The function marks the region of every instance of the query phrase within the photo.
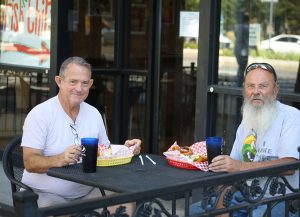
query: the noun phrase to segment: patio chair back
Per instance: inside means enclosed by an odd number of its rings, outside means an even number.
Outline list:
[[[22,137],[22,135],[19,135],[12,139],[5,148],[4,150],[2,159],[3,163],[3,169],[5,173],[11,184],[12,194],[18,191],[22,188],[32,191],[30,187],[21,182],[22,176],[24,170],[23,157],[22,147],[20,146]]]

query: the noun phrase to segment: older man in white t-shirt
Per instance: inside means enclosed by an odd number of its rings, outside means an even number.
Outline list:
[[[300,111],[293,107],[283,104],[276,100],[279,91],[279,87],[277,83],[277,76],[273,67],[266,63],[254,63],[246,67],[244,81],[244,94],[243,119],[237,131],[235,141],[230,156],[226,155],[221,155],[214,158],[208,168],[214,172],[234,172],[276,165],[296,161],[299,157],[298,149],[300,138]],[[287,171],[285,176],[291,185],[295,188],[299,188],[299,180],[298,171]],[[272,217],[279,217],[284,216],[284,203],[281,203],[272,210]],[[260,206],[253,210],[253,216],[263,216],[267,206]],[[200,203],[196,203],[191,206],[191,214],[198,213],[203,211]],[[248,216],[247,210],[233,212],[233,216]],[[264,186],[266,179],[262,178],[258,180],[260,185]],[[233,200],[231,206],[241,202]],[[266,197],[271,196],[266,193]]]
[[[22,142],[25,170],[23,175],[22,182],[28,185],[39,195],[38,202],[38,207],[43,207],[66,202],[78,199],[98,197],[101,196],[99,189],[84,185],[48,176],[46,173],[49,168],[54,167],[60,167],[79,162],[81,157],[82,151],[81,146],[77,143],[76,139],[86,137],[95,137],[99,139],[99,143],[108,146],[110,142],[107,136],[103,121],[100,113],[96,108],[84,102],[88,95],[89,90],[93,83],[93,79],[91,79],[91,67],[86,61],[79,57],[71,57],[64,61],[62,65],[58,76],[54,77],[59,89],[58,95],[34,107],[29,113],[24,122]],[[138,138],[125,141],[125,145],[129,147],[135,145],[134,153],[139,154],[141,142]]]

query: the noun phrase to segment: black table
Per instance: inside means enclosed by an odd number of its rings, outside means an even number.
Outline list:
[[[143,155],[144,166],[142,164],[138,156],[133,157],[132,162],[128,164],[108,167],[97,167],[96,173],[82,173],[82,164],[74,164],[59,168],[50,168],[47,173],[50,176],[59,178],[87,185],[97,187],[101,189],[108,190],[115,192],[135,192],[154,189],[162,189],[170,185],[183,184],[189,181],[198,180],[203,180],[203,178],[217,174],[210,172],[205,172],[198,170],[187,170],[170,166],[164,156],[154,155],[148,155],[156,162],[156,166],[152,163]],[[175,198],[167,196],[161,198],[167,200],[172,200],[172,214],[176,214],[176,198],[184,197],[185,197],[185,213],[188,214],[189,204],[189,194],[180,195]]]
[[[140,159],[137,156],[133,157],[132,162],[128,164],[109,167],[97,167],[96,173],[82,173],[82,164],[75,164],[59,168],[50,168],[47,173],[50,177],[51,176],[75,182],[105,189],[116,192],[133,192],[156,188],[160,188],[178,183],[183,183],[189,180],[197,179],[213,175],[215,173],[209,172],[205,172],[198,170],[187,170],[178,168],[168,165],[167,161],[164,156],[154,155],[149,155],[156,163],[156,165],[152,164],[143,154],[144,165],[141,165]]]

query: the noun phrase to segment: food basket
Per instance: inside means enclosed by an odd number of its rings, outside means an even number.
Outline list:
[[[168,162],[170,166],[172,166],[184,169],[191,170],[195,170],[208,171],[208,163],[206,160],[207,156],[206,151],[206,146],[205,142],[201,141],[193,144],[194,145],[189,146],[192,151],[194,157],[195,154],[196,156],[199,161],[195,161],[195,158],[192,158],[192,155],[185,155],[180,152],[180,146],[175,141],[174,143],[167,151],[163,153],[165,155]]]
[[[130,156],[119,158],[98,158],[97,161],[97,166],[114,166],[130,163],[132,159],[133,155],[128,155]]]
[[[184,162],[174,160],[170,158],[167,158],[168,164],[175,167],[189,170],[198,170],[200,169],[195,166],[191,164]]]

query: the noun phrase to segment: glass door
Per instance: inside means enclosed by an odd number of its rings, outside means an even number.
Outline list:
[[[87,101],[98,109],[104,117],[107,128],[108,135],[112,143],[122,143],[128,138],[141,138],[144,142],[145,138],[145,119],[146,83],[147,77],[149,25],[148,18],[148,1],[89,0],[72,0],[68,6],[68,40],[70,44],[68,45],[69,55],[84,57],[93,66],[93,73],[94,83]]]
[[[197,69],[198,47],[199,6],[199,1],[162,0],[161,56],[160,77],[160,86],[159,101],[160,105],[159,116],[159,153],[166,151],[175,141],[182,146],[191,146],[195,141],[195,113],[196,91],[196,84],[197,80],[196,73]]]
[[[192,145],[195,137],[195,114],[197,51],[197,36],[192,35],[189,37],[180,35],[180,14],[184,11],[192,13],[199,12],[199,1],[163,0],[159,1],[137,0],[127,1],[119,0],[73,0],[68,11],[68,37],[70,42],[69,49],[70,54],[84,57],[93,65],[93,76],[95,83],[87,101],[98,108],[105,116],[109,138],[114,143],[122,143],[125,139],[135,137],[142,138],[144,151],[163,153],[175,140],[181,145]],[[191,28],[198,28],[195,24]]]

